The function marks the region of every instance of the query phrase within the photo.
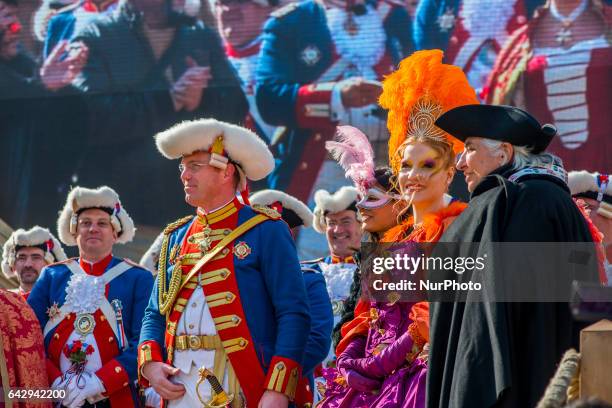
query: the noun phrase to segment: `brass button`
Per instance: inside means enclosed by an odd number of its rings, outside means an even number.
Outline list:
[[[221,272],[220,275],[221,277],[225,278],[227,275],[227,273],[225,272]]]
[[[283,362],[280,362],[277,364],[277,368],[281,371],[285,369],[285,364]]]
[[[142,346],[142,350],[148,351],[149,349],[150,351],[150,345],[148,344],[146,344]]]
[[[322,135],[320,133],[316,133],[314,137],[314,140],[317,142],[321,140],[322,139]]]
[[[120,373],[122,370],[122,368],[118,366],[116,368],[115,366],[115,371],[116,373]]]
[[[229,295],[225,295],[227,296],[225,297],[227,301],[231,301],[233,299],[233,295],[231,294],[227,294]]]
[[[242,339],[241,341],[240,339],[239,346],[243,347],[246,346],[246,340]]]
[[[300,165],[300,170],[306,170],[308,167],[308,163],[306,162],[301,162]]]
[[[230,234],[230,230],[226,230],[228,229],[224,230],[223,234],[225,235],[229,235]]]
[[[101,321],[105,321],[106,319],[104,315],[103,314],[100,318]]]
[[[53,337],[55,338],[53,339],[59,339],[59,337],[60,337],[58,333],[55,333]]]
[[[192,329],[194,329],[195,325],[194,327],[194,324],[189,324],[189,328]]]
[[[197,303],[193,303],[190,305],[194,308],[197,307]]]
[[[115,340],[114,339],[113,337],[109,337],[108,340],[109,343],[111,343]]]
[[[128,385],[128,382],[124,382],[123,385],[125,387],[129,386]]]
[[[240,320],[241,319],[237,316],[234,316],[232,319],[232,320],[234,323],[238,323]]]

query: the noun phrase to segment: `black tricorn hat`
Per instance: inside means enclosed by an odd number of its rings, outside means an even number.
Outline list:
[[[532,153],[537,154],[545,150],[557,132],[556,128],[550,124],[541,125],[535,118],[528,113],[518,108],[512,106],[498,105],[473,104],[460,106],[452,109],[443,114],[436,120],[435,125],[463,142],[469,137],[478,137],[506,142],[516,146],[531,147]]]

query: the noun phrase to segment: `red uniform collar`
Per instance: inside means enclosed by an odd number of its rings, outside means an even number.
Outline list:
[[[331,258],[331,262],[332,264],[341,263],[345,263],[354,264],[355,262],[353,256],[349,256],[344,258],[337,257],[339,256],[332,255]]]
[[[230,43],[225,43],[225,47],[226,55],[231,58],[243,58],[251,56],[258,54],[260,49],[261,43],[261,37],[258,37],[257,39],[245,46],[240,48],[234,47]]]
[[[197,212],[197,219],[201,224],[206,225],[212,225],[219,222],[224,220],[232,215],[242,208],[244,206],[240,202],[236,196],[234,199],[226,204],[220,208],[208,213],[198,207]]]
[[[99,276],[103,275],[103,274],[113,258],[111,253],[101,260],[95,263],[91,263],[85,260],[81,257],[79,259],[79,263],[82,269],[88,274],[94,276]]]

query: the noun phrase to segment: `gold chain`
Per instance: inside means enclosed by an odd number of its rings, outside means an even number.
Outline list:
[[[174,269],[170,281],[170,286],[168,289],[166,285],[167,265],[167,254],[169,239],[172,232],[192,219],[194,216],[188,216],[168,225],[164,230],[164,237],[162,243],[159,260],[158,282],[158,303],[160,314],[167,314],[174,302],[174,299],[178,293],[178,289],[180,285],[180,280],[182,273],[180,265]]]

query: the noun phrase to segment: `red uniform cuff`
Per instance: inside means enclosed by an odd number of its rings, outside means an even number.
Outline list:
[[[286,395],[293,401],[295,396],[298,381],[301,375],[301,367],[298,363],[291,359],[277,356],[274,356],[270,362],[270,366],[264,384],[266,389],[282,393]]]
[[[142,376],[141,370],[144,365],[148,362],[152,361],[163,362],[163,355],[161,347],[158,343],[152,340],[144,342],[138,346],[138,379],[141,386],[145,388],[150,386],[148,380]]]
[[[309,129],[317,129],[329,127],[334,125],[331,118],[331,100],[332,92],[335,82],[312,84],[301,86],[298,91],[298,95],[296,105],[296,116],[298,127]]]
[[[47,375],[49,384],[51,385],[56,379],[62,375],[62,373],[49,358],[45,359]]]
[[[107,363],[95,373],[101,381],[105,388],[105,395],[110,395],[121,389],[129,386],[129,377],[127,371],[115,358]]]
[[[295,396],[295,403],[296,407],[300,408],[305,407],[312,407],[313,403],[313,390],[310,389],[310,383],[308,377],[301,377],[298,383],[297,390]]]

